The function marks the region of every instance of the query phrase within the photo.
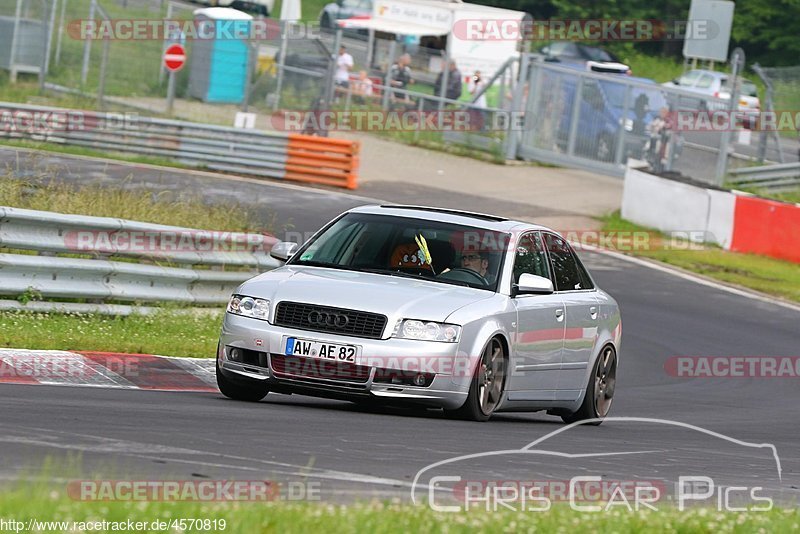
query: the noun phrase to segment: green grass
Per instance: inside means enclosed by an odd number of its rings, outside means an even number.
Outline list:
[[[703,250],[669,250],[659,246],[661,242],[659,237],[665,237],[657,231],[634,224],[621,218],[618,211],[602,219],[604,232],[631,232],[635,231],[650,232],[655,236],[648,250],[631,250],[631,254],[649,258],[673,265],[726,283],[733,284],[800,303],[800,268],[794,263],[758,255],[730,252],[707,244]]]
[[[787,202],[800,204],[800,190],[796,190],[783,192],[771,192],[767,190],[755,188],[737,187],[738,186],[729,185],[729,187],[752,193],[761,197]]]
[[[9,174],[4,177],[0,176],[0,205],[29,209],[95,216],[113,217],[145,222],[219,231],[253,231],[257,227],[252,214],[239,205],[219,203],[210,205],[193,193],[178,195],[168,192],[157,192],[146,190],[131,190],[90,185],[78,187],[51,181],[52,177],[45,175],[38,179],[16,180]]]
[[[633,51],[628,53],[622,54],[621,60],[625,63],[630,66],[634,76],[652,79],[659,83],[667,82],[681,75],[683,71],[683,67],[682,63],[671,58],[644,55],[638,52]]]
[[[123,317],[117,317],[89,314],[34,313],[25,311],[13,312],[0,312],[0,347],[45,350],[108,351],[113,352],[153,354],[190,357],[214,357],[221,324],[222,312],[192,313],[175,310],[165,310],[149,315],[136,314]]]
[[[501,511],[488,513],[482,510],[460,513],[436,513],[428,507],[375,501],[343,505],[317,502],[230,503],[154,502],[91,502],[73,501],[66,495],[66,484],[39,483],[18,483],[0,494],[0,517],[17,521],[112,521],[125,523],[129,520],[145,522],[178,519],[225,520],[225,529],[218,521],[217,528],[205,532],[260,533],[386,533],[549,532],[604,532],[627,533],[648,532],[709,533],[788,532],[800,529],[800,510],[775,508],[768,512],[720,512],[702,507],[683,512],[667,508],[656,511],[627,512],[619,510],[602,513],[575,512],[565,505],[556,505],[546,512]],[[190,528],[187,532],[202,531]]]
[[[131,163],[163,166],[184,169],[202,169],[202,167],[193,166],[180,163],[169,158],[145,156],[118,152],[97,150],[78,146],[67,145],[29,140],[15,140],[2,140],[0,146],[7,146],[37,150],[77,156],[83,156],[105,158],[112,158],[116,160]]]

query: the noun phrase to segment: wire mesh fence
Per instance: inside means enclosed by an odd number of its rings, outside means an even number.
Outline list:
[[[49,31],[55,11],[55,0],[0,0],[0,68],[8,70],[12,81],[16,81],[18,74],[33,74],[38,75],[46,69],[51,43]]]
[[[794,132],[773,135],[744,129],[732,133],[728,147],[719,131],[675,128],[676,113],[727,109],[728,102],[637,79],[595,73],[542,62],[536,54],[523,54],[479,73],[467,62],[450,70],[443,40],[436,38],[411,39],[397,35],[321,28],[310,24],[284,24],[257,16],[251,24],[261,23],[268,31],[243,37],[201,38],[191,33],[203,17],[195,12],[199,6],[171,0],[0,0],[0,65],[11,71],[11,53],[18,73],[35,72],[44,65],[49,86],[97,98],[102,109],[121,110],[131,107],[157,114],[169,114],[166,95],[170,77],[162,64],[166,48],[173,43],[185,46],[187,65],[175,75],[175,96],[180,118],[231,125],[238,110],[256,114],[259,128],[286,129],[285,112],[331,112],[347,114],[371,112],[405,113],[414,120],[363,129],[413,142],[425,141],[462,145],[485,152],[498,159],[519,157],[567,165],[578,165],[599,172],[619,175],[628,158],[646,159],[658,172],[678,172],[699,180],[719,183],[720,158],[728,170],[761,162],[797,161],[797,138]],[[764,77],[771,81],[772,109],[796,109],[800,102],[800,67],[763,68]],[[434,111],[444,118],[469,117],[470,128],[431,127],[430,116]],[[119,31],[124,22],[157,24],[142,35],[127,37]],[[352,65],[342,78],[338,55],[341,44],[352,58]],[[340,122],[311,125],[304,131],[323,135]],[[17,42],[32,42],[24,47],[7,42],[16,29]],[[524,120],[515,125],[509,116],[518,112]],[[186,23],[167,29],[166,21]],[[104,32],[105,24],[111,28],[111,38]]]
[[[766,86],[766,104],[773,110],[791,113],[800,113],[800,66],[776,67],[762,67],[757,65],[753,68],[760,75]],[[796,162],[800,157],[800,131],[784,129],[775,140],[780,143],[781,153],[775,156],[775,144],[767,149],[772,151],[766,155],[768,159],[781,162]]]

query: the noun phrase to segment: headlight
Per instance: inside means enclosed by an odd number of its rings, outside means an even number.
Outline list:
[[[233,294],[229,302],[227,308],[228,313],[264,320],[268,320],[269,306],[268,300]]]
[[[396,323],[393,335],[393,337],[399,338],[447,342],[455,343],[460,339],[461,327],[456,325],[434,322],[428,322],[419,320],[407,319],[401,319]]]

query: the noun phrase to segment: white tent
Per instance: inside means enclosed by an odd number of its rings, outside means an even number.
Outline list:
[[[488,21],[495,24],[502,21],[518,24],[528,16],[522,12],[456,1],[452,2],[437,0],[374,0],[371,18],[353,18],[338,22],[344,28],[360,28],[402,35],[425,36],[447,36],[447,55],[456,61],[463,73],[480,70],[487,75],[491,75],[512,56],[516,55],[518,44],[524,32],[520,31],[520,39],[500,39],[492,37],[477,39],[467,35],[464,30],[468,23]]]

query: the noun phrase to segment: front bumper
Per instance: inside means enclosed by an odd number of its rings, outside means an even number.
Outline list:
[[[264,381],[276,392],[304,394],[353,400],[365,400],[370,399],[387,402],[401,402],[453,409],[460,407],[465,402],[471,380],[468,356],[458,353],[458,344],[400,339],[369,339],[274,326],[265,321],[234,315],[226,314],[223,323],[217,360],[219,368],[228,376]],[[287,337],[358,346],[359,353],[354,364],[338,365],[332,372],[320,372],[319,358],[292,359],[284,357],[285,341]],[[392,370],[433,374],[433,379],[427,387],[386,382],[382,377]],[[233,348],[242,349],[252,355],[244,362],[231,361],[229,351]]]

